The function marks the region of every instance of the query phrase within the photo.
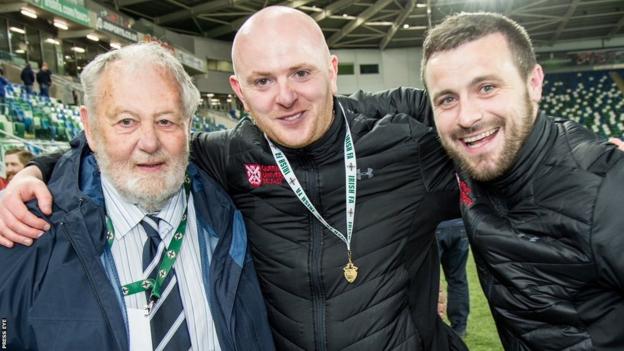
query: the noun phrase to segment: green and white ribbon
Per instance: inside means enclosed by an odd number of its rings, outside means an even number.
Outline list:
[[[284,153],[265,136],[273,154],[275,160],[282,174],[293,191],[301,203],[331,232],[345,243],[350,257],[351,249],[350,245],[353,231],[356,201],[357,183],[357,170],[356,155],[348,122],[343,107],[338,103],[345,121],[346,131],[344,141],[345,190],[346,224],[346,236],[329,224],[321,215],[309,199],[294,172]]]
[[[124,296],[132,295],[138,293],[146,291],[150,291],[150,297],[148,302],[148,306],[152,306],[154,302],[160,298],[163,287],[162,285],[166,278],[169,274],[178,256],[185,234],[187,224],[188,204],[191,187],[191,180],[187,173],[185,177],[184,185],[187,202],[181,221],[176,230],[174,235],[169,244],[162,252],[163,257],[155,279],[149,278],[136,281],[122,286],[122,292]],[[109,216],[106,216],[107,234],[107,244],[111,248],[114,242],[115,233],[113,224]]]

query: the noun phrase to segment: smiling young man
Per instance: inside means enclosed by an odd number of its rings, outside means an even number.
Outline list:
[[[435,120],[441,140],[447,151],[461,166],[460,189],[463,215],[481,280],[505,350],[624,350],[624,331],[620,321],[624,313],[624,218],[621,214],[621,202],[624,197],[624,152],[597,140],[596,136],[574,122],[547,116],[540,112],[538,106],[542,91],[543,71],[536,61],[531,42],[525,30],[516,23],[501,15],[485,13],[465,13],[450,17],[432,29],[424,43],[423,77],[432,102]]]
[[[449,218],[456,209],[456,195],[451,162],[447,159],[432,130],[409,116],[399,114],[373,118],[353,111],[363,107],[348,100],[335,98],[338,59],[330,54],[322,32],[314,20],[299,11],[282,7],[270,7],[255,14],[239,30],[233,43],[232,56],[236,74],[230,78],[231,85],[253,119],[244,121],[231,131],[198,137],[193,144],[193,155],[209,155],[197,161],[224,184],[245,216],[250,240],[278,350],[353,350],[361,348],[373,350],[444,350],[465,348],[459,338],[437,318],[436,307],[439,271],[434,229],[441,218]],[[397,104],[424,120],[430,111],[425,95],[420,92],[410,95],[399,89],[380,99],[369,101],[379,111],[391,112]]]
[[[452,163],[445,154],[434,132],[424,121],[431,117],[427,97],[423,92],[400,89],[376,96],[359,95],[360,102],[336,97],[337,58],[330,54],[321,30],[314,20],[302,12],[284,7],[268,7],[252,16],[237,32],[232,51],[235,73],[230,79],[231,86],[252,116],[231,130],[197,135],[192,144],[191,157],[226,189],[244,216],[252,254],[267,306],[276,347],[283,350],[465,350],[462,340],[437,316],[439,269],[434,229],[441,220],[458,216],[457,192]],[[0,214],[3,223],[10,224],[15,218],[9,209],[19,209],[21,200],[15,190],[3,199]],[[34,185],[22,188],[24,192],[44,192]],[[411,112],[416,118],[403,114],[387,114],[398,110]],[[10,232],[2,231],[5,238],[15,238]]]
[[[333,121],[333,98],[337,90],[336,81],[338,58],[330,54],[320,28],[310,25],[300,25],[302,16],[284,16],[280,17],[275,16],[258,16],[249,22],[239,30],[233,44],[232,57],[236,74],[230,77],[231,86],[253,118],[258,128],[266,133],[269,139],[280,145],[292,148],[300,148],[309,145],[323,136]],[[279,26],[269,24],[274,20],[282,21]],[[272,38],[280,38],[269,45],[265,42]],[[298,28],[283,32],[283,28]]]

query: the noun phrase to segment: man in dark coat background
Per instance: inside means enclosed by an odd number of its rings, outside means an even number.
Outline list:
[[[52,74],[46,62],[43,62],[41,67],[39,71],[36,75],[36,80],[39,85],[39,96],[49,97],[49,90],[52,84]]]
[[[26,65],[22,70],[20,74],[20,77],[24,85],[25,91],[28,94],[32,94],[32,88],[35,81],[35,75],[32,69],[30,64],[26,64]]]

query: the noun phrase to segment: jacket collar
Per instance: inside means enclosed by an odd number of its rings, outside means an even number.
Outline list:
[[[500,195],[505,196],[515,196],[529,183],[536,171],[552,148],[556,138],[556,128],[548,117],[541,111],[537,116],[532,130],[519,152],[516,160],[510,170],[500,177],[493,181],[481,184]]]
[[[58,228],[59,234],[63,236],[70,242],[76,253],[92,288],[92,293],[96,294],[107,322],[119,349],[126,350],[128,346],[128,336],[126,331],[123,313],[117,299],[117,295],[105,270],[100,259],[106,248],[106,231],[101,184],[99,180],[99,172],[87,144],[84,133],[71,142],[72,150],[64,155],[57,163],[49,183],[50,189],[54,197],[54,209],[53,220]]]
[[[97,165],[90,149],[88,146],[84,132],[83,132],[71,142],[72,149],[60,158],[55,167],[49,182],[49,187],[54,197],[54,205],[64,212],[68,212],[77,207],[80,202],[86,198],[89,198],[99,205],[103,207],[103,197],[99,179],[99,172]]]

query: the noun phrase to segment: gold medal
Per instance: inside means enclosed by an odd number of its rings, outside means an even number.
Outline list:
[[[351,256],[351,252],[349,250],[348,255],[348,264],[343,267],[344,275],[344,276],[348,283],[352,283],[356,280],[357,276],[358,267],[353,264]]]

